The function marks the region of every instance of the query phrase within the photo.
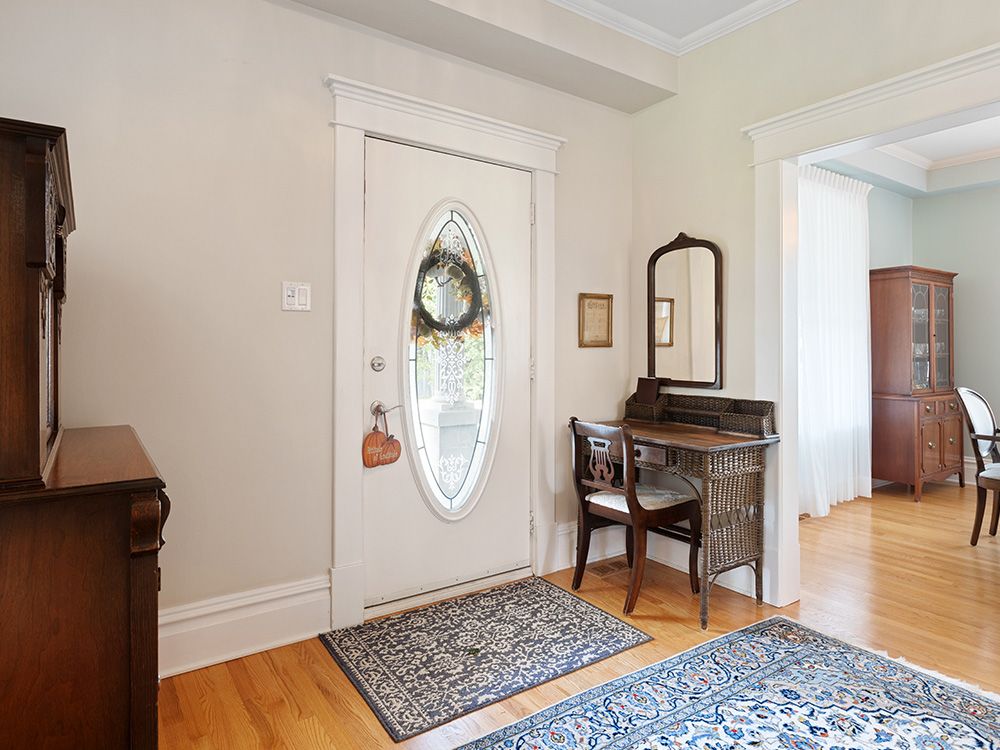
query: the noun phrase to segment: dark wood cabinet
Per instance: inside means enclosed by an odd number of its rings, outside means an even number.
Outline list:
[[[74,225],[65,132],[60,128],[0,119],[0,747],[57,750],[145,750],[157,746],[157,601],[159,581],[157,558],[169,505],[162,479],[131,426],[61,429],[59,415],[59,344],[62,309],[66,296],[66,239]]]
[[[954,393],[954,273],[912,266],[871,270],[870,275],[873,408],[872,415],[872,478],[913,485],[916,500],[921,499],[923,483],[943,479],[956,473],[963,482],[962,422],[957,399]]]
[[[40,486],[42,473],[58,432],[58,344],[62,307],[66,297],[65,264],[66,237],[75,228],[65,133],[64,129],[0,118],[0,310],[0,488]]]

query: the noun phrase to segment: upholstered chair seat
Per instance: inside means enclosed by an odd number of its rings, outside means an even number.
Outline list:
[[[653,511],[670,507],[696,499],[691,495],[657,487],[637,483],[635,487],[637,499],[642,508],[649,511]],[[627,501],[625,495],[604,491],[590,493],[586,498],[590,503],[622,512],[628,513]]]

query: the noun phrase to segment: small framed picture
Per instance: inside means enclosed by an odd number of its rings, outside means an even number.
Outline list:
[[[656,297],[654,303],[654,338],[656,347],[672,347],[674,343],[674,298]]]
[[[578,347],[612,347],[613,313],[613,295],[605,294],[580,293],[578,314],[579,320],[579,330]]]

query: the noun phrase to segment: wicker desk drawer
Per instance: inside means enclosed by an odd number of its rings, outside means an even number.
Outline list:
[[[664,465],[667,463],[666,449],[662,448],[644,445],[635,445],[635,457],[636,461],[655,464]]]

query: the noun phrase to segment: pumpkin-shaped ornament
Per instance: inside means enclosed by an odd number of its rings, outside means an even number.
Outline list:
[[[363,465],[368,468],[391,464],[398,460],[401,455],[401,443],[388,431],[387,418],[385,412],[381,411],[375,415],[375,420],[372,430],[365,436],[362,446]],[[382,417],[384,431],[379,429],[379,416]]]

